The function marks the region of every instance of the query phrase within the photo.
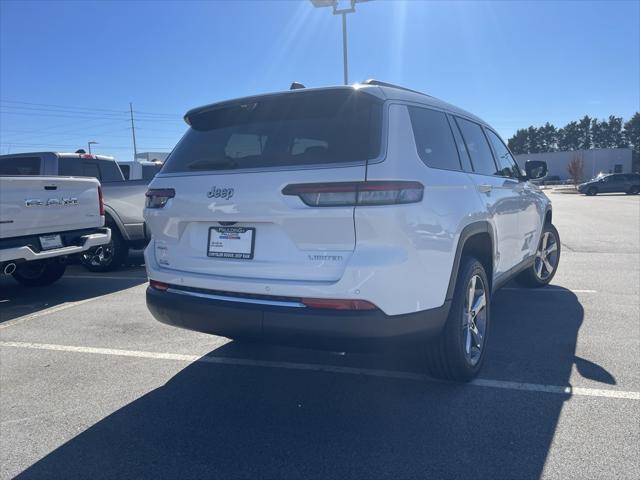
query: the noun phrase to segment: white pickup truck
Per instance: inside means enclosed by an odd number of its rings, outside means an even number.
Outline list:
[[[41,286],[53,283],[63,275],[66,267],[66,257],[109,243],[111,236],[110,230],[104,227],[105,220],[103,199],[99,181],[94,178],[23,176],[0,176],[0,273],[11,275],[20,283],[27,286]]]

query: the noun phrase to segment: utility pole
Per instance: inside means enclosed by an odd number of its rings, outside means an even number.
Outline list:
[[[343,61],[344,81],[344,85],[348,85],[348,65],[347,32],[347,26],[346,11],[341,14],[342,18],[343,47]]]
[[[136,161],[137,157],[137,148],[136,143],[135,130],[133,112],[132,104],[130,101],[130,113],[131,123],[132,133],[134,152],[134,159],[132,160]]]

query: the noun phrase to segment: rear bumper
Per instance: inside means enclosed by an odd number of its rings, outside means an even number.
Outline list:
[[[64,232],[60,233],[63,242],[65,246],[59,248],[48,250],[40,250],[37,236],[23,237],[25,239],[20,244],[6,248],[0,248],[0,262],[17,261],[31,261],[42,260],[61,256],[65,256],[83,252],[93,247],[105,244],[109,242],[111,238],[111,232],[109,228],[99,228],[89,232],[82,231],[82,234],[75,235],[71,232]],[[15,243],[20,239],[8,239],[8,241]]]
[[[400,315],[389,316],[378,310],[365,310],[345,311],[286,306],[238,301],[220,300],[217,295],[190,294],[174,290],[160,291],[149,287],[146,294],[147,306],[155,318],[163,323],[187,329],[233,338],[264,341],[270,343],[334,350],[366,348],[428,339],[440,332],[446,320],[450,306],[448,302],[438,308]]]

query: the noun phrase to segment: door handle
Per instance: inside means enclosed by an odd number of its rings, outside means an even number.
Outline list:
[[[492,191],[492,185],[488,184],[481,184],[477,186],[479,192],[484,193],[488,193]]]

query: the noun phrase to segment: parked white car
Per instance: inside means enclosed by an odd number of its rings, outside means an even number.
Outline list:
[[[245,338],[339,350],[398,341],[419,345],[432,375],[465,381],[476,375],[482,364],[490,326],[490,294],[514,277],[531,286],[544,286],[554,277],[559,261],[560,239],[552,223],[551,201],[529,180],[545,176],[545,162],[528,162],[525,175],[517,166],[507,147],[491,127],[476,116],[427,95],[373,80],[356,86],[296,90],[229,101],[193,109],[184,116],[190,127],[149,187],[145,217],[153,238],[145,253],[148,276],[147,305],[160,322],[233,338]]]
[[[43,286],[57,281],[64,273],[66,266],[66,257],[110,242],[110,230],[104,227],[104,205],[99,181],[92,178],[18,176],[0,176],[0,272],[12,276],[20,283],[27,286]]]

